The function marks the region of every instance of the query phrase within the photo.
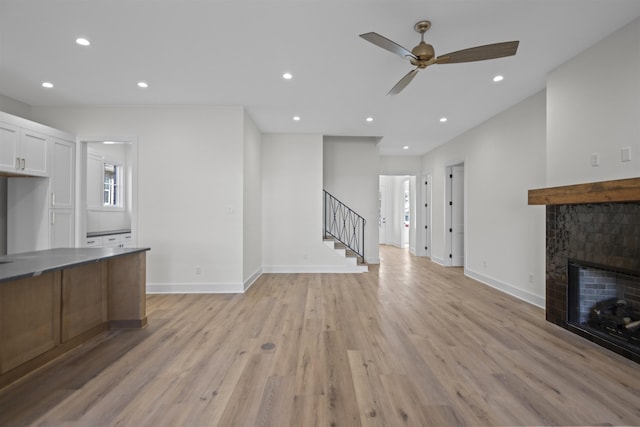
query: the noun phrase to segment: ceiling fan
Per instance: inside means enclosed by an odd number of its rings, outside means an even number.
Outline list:
[[[365,33],[359,36],[379,47],[380,47],[409,60],[416,68],[407,73],[386,95],[394,95],[400,93],[413,79],[419,70],[423,69],[432,64],[446,64],[468,62],[500,58],[515,55],[520,41],[513,41],[484,45],[448,53],[436,57],[433,46],[424,41],[424,34],[431,26],[431,21],[423,20],[415,23],[414,28],[421,36],[421,42],[410,51],[396,43],[374,32]]]

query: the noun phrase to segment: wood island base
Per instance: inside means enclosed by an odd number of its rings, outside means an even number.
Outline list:
[[[145,250],[106,254],[97,250],[95,259],[88,261],[84,257],[80,263],[56,268],[50,271],[40,271],[29,277],[21,277],[0,282],[0,389],[73,348],[110,329],[141,328],[147,325],[146,308],[146,257]]]

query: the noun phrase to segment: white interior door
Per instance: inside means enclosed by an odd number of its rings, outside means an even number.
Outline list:
[[[424,220],[425,246],[425,254],[427,257],[431,257],[431,184],[431,174],[426,174],[423,179],[424,185],[423,197],[424,203],[424,212],[423,216],[425,221]]]
[[[450,232],[451,238],[451,266],[464,266],[464,165],[458,165],[451,168],[451,227],[452,231]]]
[[[408,248],[410,245],[410,227],[411,217],[410,213],[411,211],[410,188],[409,179],[407,179],[402,182],[402,204],[399,210],[402,214],[402,217],[400,222],[401,226],[401,248]]]
[[[388,198],[387,189],[385,185],[381,182],[379,186],[379,244],[387,244],[387,211],[386,206]]]

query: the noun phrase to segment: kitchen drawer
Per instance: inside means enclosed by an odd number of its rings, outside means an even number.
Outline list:
[[[108,235],[102,236],[102,246],[106,248],[109,247],[120,247],[121,239],[121,235],[119,234],[116,234],[112,235]]]
[[[133,247],[133,242],[132,235],[131,233],[127,233],[125,234],[121,234],[121,243],[122,247]]]
[[[95,237],[88,237],[86,238],[84,243],[84,247],[101,247],[103,242],[103,237],[101,236],[97,236]]]

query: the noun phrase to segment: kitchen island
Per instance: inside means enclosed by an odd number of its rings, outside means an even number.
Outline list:
[[[149,248],[59,248],[49,250],[30,252],[0,257],[0,388],[8,384],[74,347],[111,328],[143,328],[146,324],[146,252]]]

